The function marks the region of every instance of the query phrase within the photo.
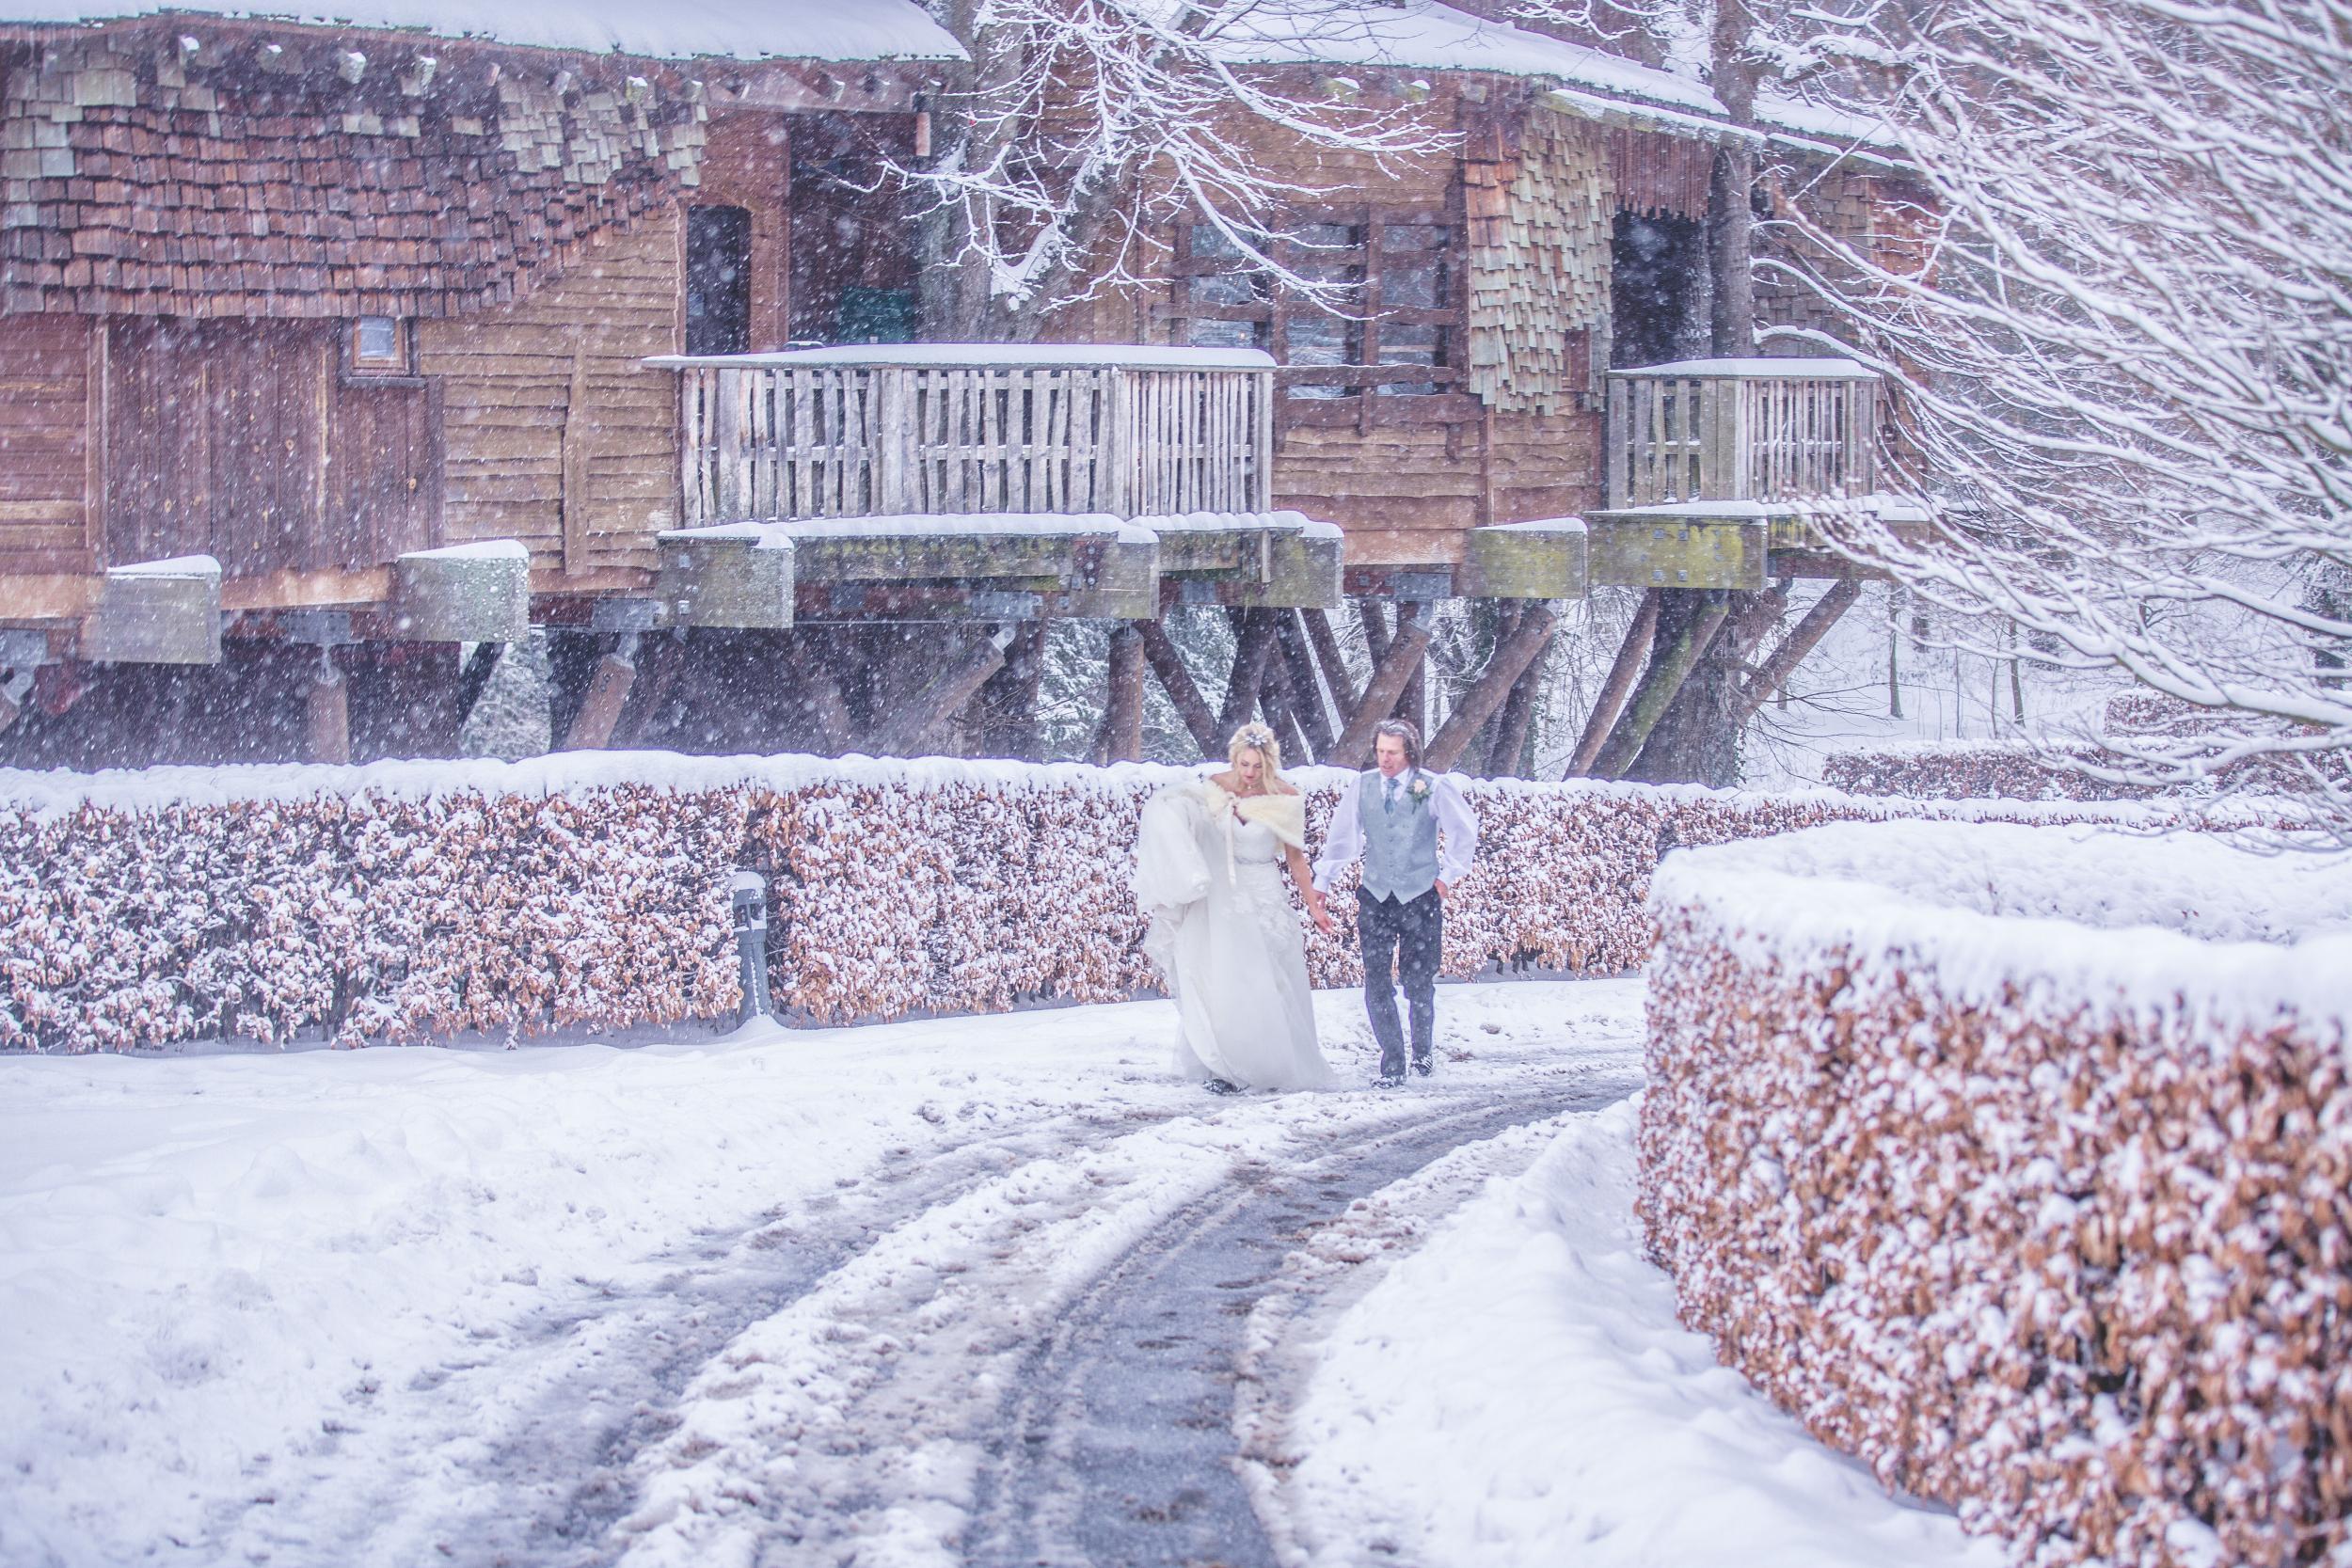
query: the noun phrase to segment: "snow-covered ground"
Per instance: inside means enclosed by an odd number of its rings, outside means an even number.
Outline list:
[[[1671,1293],[1630,1240],[1624,1114],[1557,1119],[1558,1106],[1621,1096],[1637,1082],[1640,987],[1627,981],[1445,987],[1442,1075],[1413,1091],[1213,1099],[1164,1073],[1171,1013],[1158,1002],[825,1032],[686,1036],[651,1046],[0,1059],[0,1563],[559,1562],[957,1561],[975,1477],[1028,1346],[1125,1247],[1242,1173],[1298,1167],[1431,1117],[1482,1108],[1537,1124],[1440,1160],[1422,1188],[1422,1250],[1383,1277],[1354,1270],[1344,1319],[1295,1314],[1287,1351],[1312,1370],[1295,1428],[1312,1457],[1292,1491],[1260,1490],[1329,1561],[1348,1560],[1337,1519],[1422,1517],[1424,1562],[1557,1561],[1562,1529],[1599,1543],[1596,1562],[1702,1561],[1682,1549],[1707,1521],[1737,1521],[1749,1561],[1775,1541],[1817,1564],[1937,1560],[1949,1527],[1897,1507],[1767,1409],[1671,1323]],[[1328,1051],[1360,1082],[1372,1062],[1355,993],[1317,997]],[[1282,1431],[1295,1387],[1258,1383],[1257,1431]],[[1438,1180],[1447,1169],[1510,1173],[1487,1190]],[[1387,1209],[1360,1204],[1317,1234],[1339,1236]],[[1436,1191],[1469,1199],[1452,1219]]]
[[[1998,1543],[1963,1537],[1950,1514],[1889,1497],[1859,1464],[1822,1449],[1716,1359],[1708,1341],[1676,1323],[1672,1282],[1644,1259],[1634,1217],[1633,1101],[1543,1126],[1532,1166],[1518,1176],[1495,1175],[1324,1331],[1283,1442],[1296,1465],[1269,1493],[1293,1523],[1292,1561],[1327,1568],[1378,1561],[1522,1568],[2000,1568]]]

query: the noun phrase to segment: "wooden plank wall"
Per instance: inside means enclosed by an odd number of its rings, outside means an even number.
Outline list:
[[[0,572],[74,573],[94,569],[97,520],[87,504],[92,463],[90,404],[94,339],[91,322],[80,317],[0,316]]]
[[[119,318],[107,324],[108,364],[104,463],[105,566],[202,553],[216,557],[229,578],[383,566],[399,553],[438,544],[437,434],[431,414],[432,389],[412,377],[356,378],[343,372],[343,324]]]
[[[572,268],[544,278],[527,301],[466,319],[420,323],[420,370],[442,382],[446,527],[451,543],[516,537],[531,547],[533,567],[580,575],[614,568],[652,570],[655,531],[677,525],[678,438],[675,374],[643,367],[644,356],[676,352],[680,344],[683,277],[681,218],[675,207],[624,232],[607,231]]]

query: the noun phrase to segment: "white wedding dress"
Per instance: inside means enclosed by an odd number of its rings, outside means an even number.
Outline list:
[[[1155,794],[1143,809],[1134,885],[1139,907],[1151,922],[1144,944],[1178,1009],[1176,1070],[1190,1078],[1221,1078],[1244,1089],[1295,1089],[1327,1086],[1334,1078],[1318,1047],[1299,919],[1285,892],[1284,842],[1304,847],[1303,804],[1295,795],[1236,798],[1205,778]]]

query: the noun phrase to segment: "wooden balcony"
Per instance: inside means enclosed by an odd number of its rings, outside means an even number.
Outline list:
[[[1613,511],[1664,504],[1722,501],[1798,502],[1868,495],[1877,489],[1878,373],[1848,359],[1696,359],[1610,373],[1605,509]]]
[[[1819,566],[1820,555],[1809,517],[1840,503],[1878,503],[1878,373],[1851,360],[1825,358],[1751,358],[1682,361],[1611,372],[1602,510],[1593,515],[1592,581],[1645,587],[1756,588],[1804,561]]]
[[[1080,345],[919,344],[845,347],[709,357],[664,356],[648,362],[679,373],[684,526],[824,517],[936,515],[991,513],[1137,515],[1270,511],[1274,361],[1257,351]]]

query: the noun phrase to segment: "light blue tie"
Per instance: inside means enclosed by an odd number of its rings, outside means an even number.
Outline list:
[[[1384,800],[1384,812],[1392,815],[1400,781],[1391,777],[1386,783]]]

